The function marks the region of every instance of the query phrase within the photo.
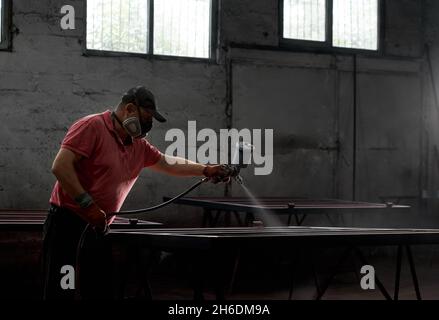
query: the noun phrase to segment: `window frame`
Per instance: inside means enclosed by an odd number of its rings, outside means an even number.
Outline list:
[[[288,49],[297,51],[329,53],[354,54],[360,54],[374,56],[381,55],[383,54],[384,32],[384,0],[378,0],[377,25],[378,29],[377,40],[377,50],[338,47],[333,45],[333,0],[326,0],[326,41],[323,42],[319,41],[284,38],[283,34],[284,32],[283,28],[284,24],[284,14],[283,10],[284,6],[284,0],[278,0],[279,6],[279,46],[284,49]]]
[[[216,52],[218,47],[217,39],[219,6],[219,0],[211,0],[211,16],[209,29],[210,35],[210,50],[208,58],[191,57],[167,55],[162,55],[154,54],[154,0],[148,0],[148,36],[147,53],[135,53],[114,51],[90,49],[87,48],[87,0],[84,3],[84,19],[85,23],[83,33],[83,56],[121,57],[136,57],[148,59],[167,60],[176,60],[202,62],[216,62],[217,56]]]
[[[0,13],[2,18],[1,21],[2,25],[0,37],[1,37],[0,47],[0,51],[10,51],[12,48],[12,40],[11,42],[12,36],[12,0],[1,0],[0,1],[2,1],[2,8]]]

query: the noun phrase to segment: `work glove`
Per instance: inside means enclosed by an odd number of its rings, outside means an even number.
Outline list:
[[[230,182],[231,177],[233,172],[230,170],[229,166],[225,165],[209,165],[207,166],[206,166],[203,172],[206,177],[210,179],[210,181],[216,184],[222,182],[226,183]]]
[[[108,227],[106,214],[96,203],[92,203],[89,207],[83,209],[84,218],[94,229],[97,233],[100,233],[105,234],[107,230]]]

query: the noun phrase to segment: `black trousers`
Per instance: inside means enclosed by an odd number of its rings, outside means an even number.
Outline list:
[[[68,210],[52,205],[49,210],[44,226],[43,237],[43,299],[61,299],[65,300],[82,299],[109,299],[113,297],[111,281],[112,275],[112,265],[111,246],[103,235],[97,233],[89,227],[84,235],[83,244],[78,251],[78,246],[87,224],[76,214]],[[72,266],[74,270],[74,289],[64,289],[61,283],[66,284],[66,270],[71,270]]]

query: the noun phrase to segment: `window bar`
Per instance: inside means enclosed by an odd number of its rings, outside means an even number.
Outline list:
[[[166,31],[169,30],[170,23],[170,19],[172,18],[168,17],[171,15],[165,15],[165,9],[164,11],[162,7],[162,14],[164,21],[165,31]],[[170,45],[169,41],[167,42],[166,42],[163,48],[164,51],[170,51]],[[164,34],[165,36],[166,32]]]
[[[289,33],[290,37],[293,33],[293,23],[297,24],[296,25],[296,31],[299,26],[299,22],[297,20],[297,15],[294,15],[293,6],[291,5],[289,7],[290,18],[290,22],[288,26]],[[294,0],[295,2],[296,3],[295,6],[297,6],[297,0]],[[290,5],[292,3],[291,2],[292,0],[290,0]]]
[[[149,37],[147,43],[148,44],[149,44],[147,49],[149,54],[154,54],[154,0],[148,0],[149,2],[149,15],[146,15],[150,18],[148,20],[149,32],[147,32],[147,37]]]
[[[95,10],[97,7],[96,3],[93,3],[92,25],[92,29],[93,33],[90,35],[92,38],[92,47],[94,50],[95,46],[95,29],[96,31],[95,18],[96,14],[94,13],[98,10]]]
[[[306,26],[307,30],[307,36],[309,39],[312,35],[310,31],[311,31],[312,23],[312,14],[310,10],[311,10],[311,4],[310,2],[306,2],[307,11],[307,15],[308,23]]]
[[[118,34],[118,38],[119,46],[124,47],[124,43],[123,45],[122,41],[121,31],[122,27],[122,20],[121,22],[122,16],[122,5],[120,0],[119,1],[119,23],[118,28],[119,26]],[[127,1],[130,2],[130,0]]]
[[[184,51],[187,52],[189,52],[189,39],[185,39],[184,47]],[[190,13],[189,6],[189,5],[186,6],[185,18],[189,17],[189,11]],[[186,35],[188,35],[190,31],[191,30],[187,28],[186,31],[187,29]]]
[[[198,16],[197,7],[196,3],[191,2],[192,10],[193,13],[194,11],[194,32],[192,32],[193,36],[192,43],[193,44],[189,51],[193,56],[194,51],[194,47],[198,46],[197,45],[197,32],[198,28],[197,22]]]
[[[354,13],[355,9],[353,5],[352,1],[349,1],[349,8],[351,12],[351,26],[350,31],[349,33],[350,37],[348,37],[349,46],[352,48],[354,45],[354,40],[355,30],[354,25],[355,27]]]
[[[169,50],[166,54],[172,53],[173,52],[174,36],[174,14],[175,6],[173,5],[172,4],[168,14],[170,18],[169,33],[170,37],[169,46]],[[166,13],[168,11],[168,7],[166,7],[164,12]]]
[[[199,41],[198,36],[198,32],[196,32],[200,29],[198,28],[199,18],[199,5],[195,4],[196,23],[195,25],[196,29],[194,33],[195,35],[195,45],[192,49],[193,55],[195,55],[197,54],[198,42]]]
[[[136,16],[137,16],[136,20],[135,35],[130,41],[133,47],[134,52],[135,51],[139,51],[139,44],[141,40],[144,40],[139,36],[141,31],[140,27],[141,28],[140,20],[141,22],[141,2],[140,0],[136,0],[137,5],[137,9]]]
[[[176,23],[178,27],[177,28],[177,37],[176,47],[175,49],[176,51],[180,56],[181,52],[181,29],[182,31],[181,25],[182,18],[181,20],[181,18],[182,8],[180,4],[178,9],[179,9],[177,13],[177,23]]]
[[[326,18],[325,25],[325,43],[326,43],[332,46],[334,41],[333,40],[333,25],[334,21],[333,16],[333,11],[334,5],[333,0],[326,0],[326,4],[325,10],[326,8],[325,20]]]
[[[312,13],[315,18],[316,21],[314,22],[315,24],[313,27],[313,36],[315,39],[319,39],[320,37],[319,31],[320,23],[320,4],[321,3],[317,2],[313,4],[313,9]]]
[[[305,5],[303,1],[302,0],[301,6],[302,4],[302,11],[301,9],[303,21],[302,26],[302,38],[305,38],[305,29],[304,27],[306,23],[306,18],[304,12],[305,14]]]
[[[314,7],[317,3],[315,2],[313,2],[309,4],[311,19],[311,27],[309,31],[310,37],[312,39],[316,39],[313,34],[315,27],[314,29],[315,24]]]
[[[295,4],[296,12],[296,31],[294,35],[296,37],[300,36],[299,35],[299,21],[300,17],[299,12],[299,0],[295,0],[296,6]]]
[[[0,0],[0,43],[3,42],[4,36],[3,37],[4,32],[3,27],[4,23],[5,15],[3,15],[3,11],[4,13],[5,11],[3,7],[4,7],[3,0]]]
[[[113,5],[113,0],[110,0],[110,42],[111,50],[114,50],[113,37]]]
[[[357,7],[357,33],[356,37],[357,41],[357,46],[364,46],[361,42],[360,40],[363,40],[360,37],[361,30],[359,29],[361,28],[360,21],[360,9],[364,9],[364,0],[362,0],[362,5],[361,7]]]
[[[98,19],[99,25],[98,23],[97,33],[100,37],[100,41],[97,47],[99,50],[103,50],[104,48],[103,49],[104,37],[103,26],[104,8],[105,10],[104,6],[103,1],[99,1],[99,4],[98,4],[100,7],[101,15],[97,14],[96,15],[97,21]]]

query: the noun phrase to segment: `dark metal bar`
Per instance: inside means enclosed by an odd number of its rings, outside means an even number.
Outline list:
[[[411,249],[409,245],[406,245],[405,248],[406,248],[406,252],[409,262],[411,273],[416,294],[417,300],[422,300],[419,284],[417,276],[416,269],[412,254]]]
[[[299,226],[300,226],[300,220],[297,213],[294,213],[294,216],[296,221],[296,225]]]
[[[322,289],[321,291],[321,286],[318,273],[316,269],[315,257],[314,256],[312,251],[311,254],[311,264],[312,270],[315,286],[317,292],[317,296],[320,296]]]
[[[175,202],[177,204],[205,207],[215,210],[227,210],[241,212],[246,212],[263,213],[264,210],[269,210],[279,214],[290,214],[295,209],[306,210],[308,214],[317,214],[326,213],[335,210],[356,210],[397,209],[409,209],[409,206],[389,206],[386,204],[382,204],[358,202],[354,202],[330,199],[324,200],[315,200],[309,199],[295,200],[292,204],[290,198],[264,198],[258,199],[263,204],[258,206],[253,204],[249,199],[243,198],[232,198],[227,197],[223,198],[182,198]],[[171,199],[168,197],[164,197],[164,200]]]
[[[295,283],[297,270],[298,270],[302,262],[303,257],[303,253],[302,248],[298,247],[297,247],[293,250],[292,261],[293,265],[292,265],[290,282],[290,286],[288,300],[292,300],[293,296]]]
[[[247,227],[251,225],[251,224],[254,219],[254,217],[252,213],[248,212],[246,212],[245,221],[245,226],[247,226]]]
[[[357,192],[356,188],[357,172],[357,126],[358,118],[357,113],[358,109],[357,102],[357,82],[358,78],[357,73],[357,54],[354,54],[353,57],[353,154],[352,158],[353,162],[352,181],[352,199],[355,201],[357,197],[356,192]]]
[[[206,208],[204,208],[203,213],[202,227],[204,227],[208,226],[209,217],[210,213],[210,209]]]
[[[351,261],[353,268],[354,271],[353,271],[356,278],[359,284],[361,282],[361,278],[359,274],[358,270],[361,270],[360,269],[357,264],[357,262],[353,255],[351,255]]]
[[[328,289],[332,281],[339,271],[340,267],[343,263],[349,256],[352,251],[352,247],[348,247],[342,254],[335,267],[334,271],[323,285],[321,288],[320,292],[317,296],[316,300],[321,300]]]
[[[221,210],[217,210],[217,211],[214,218],[213,219],[211,226],[214,227],[217,225],[219,218],[222,212]]]
[[[395,301],[399,300],[400,279],[401,275],[401,271],[402,255],[402,247],[400,244],[397,249],[397,254],[396,271],[395,282],[394,295],[394,299]]]
[[[155,250],[149,253],[149,256],[146,265],[142,262],[141,251],[138,243],[135,247],[135,258],[136,260],[135,265],[137,266],[136,271],[139,282],[142,286],[139,286],[137,296],[140,296],[140,292],[142,291],[146,299],[151,300],[153,299],[151,286],[150,285],[149,278],[152,266],[153,266],[154,262],[158,260],[161,253]]]
[[[204,293],[203,295],[204,287],[204,282],[206,274],[206,269],[208,269],[204,267],[206,258],[205,256],[202,256],[196,252],[191,253],[192,258],[192,262],[193,268],[192,276],[194,288],[193,299],[196,301],[204,301]]]
[[[229,286],[229,294],[233,293],[234,288],[236,280],[236,277],[239,266],[241,255],[241,251],[238,247],[236,254],[235,255],[234,264],[233,268],[232,275]]]
[[[217,50],[221,41],[220,40],[220,36],[221,12],[219,7],[220,5],[218,0],[212,0],[211,3],[210,13],[211,15],[209,30],[210,36],[209,34],[210,39],[209,44],[209,58],[213,60],[217,60]]]
[[[235,211],[233,211],[236,221],[237,219],[238,224],[240,227],[244,227],[245,226],[239,214],[239,212]]]
[[[325,213],[325,215],[329,222],[331,226],[334,226],[335,225],[332,220],[328,213]]]
[[[149,10],[148,29],[148,35],[147,33],[148,39],[148,45],[147,52],[150,56],[154,54],[154,0],[149,0]]]
[[[307,216],[307,214],[303,214],[302,218],[299,220],[299,222],[298,226],[302,226]]]
[[[224,211],[224,223],[226,227],[230,227],[231,225],[231,211],[227,210],[228,211]]]

